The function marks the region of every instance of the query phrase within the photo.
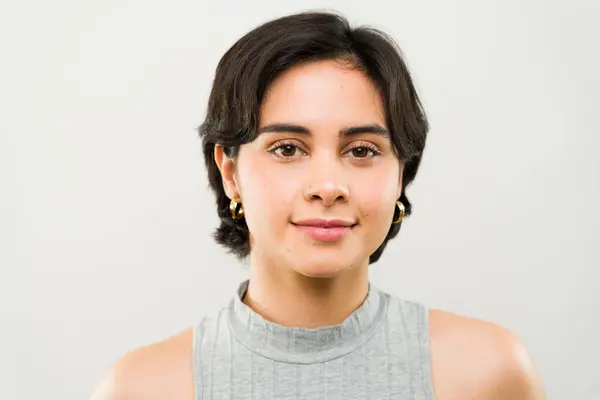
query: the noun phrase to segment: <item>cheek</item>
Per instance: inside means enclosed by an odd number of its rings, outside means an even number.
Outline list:
[[[395,200],[394,196],[390,190],[388,194],[382,191],[384,188],[377,187],[377,185],[373,185],[369,187],[368,193],[361,197],[359,206],[361,214],[367,223],[374,225],[382,224],[386,224],[391,221],[394,212],[393,207]]]
[[[280,222],[289,220],[291,213],[292,198],[297,191],[295,179],[290,179],[289,174],[276,168],[271,164],[255,158],[252,162],[246,164],[246,168],[240,170],[239,177],[248,226],[250,230],[257,234],[264,227],[269,227],[271,231],[275,226],[280,226]]]
[[[363,177],[357,177],[355,193],[360,210],[363,217],[376,223],[382,221],[386,223],[390,222],[393,216],[395,204],[399,186],[399,170],[393,168],[393,166],[388,166],[371,171]]]

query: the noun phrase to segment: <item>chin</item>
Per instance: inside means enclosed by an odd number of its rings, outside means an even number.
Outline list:
[[[330,279],[335,278],[340,275],[342,271],[338,270],[334,271],[330,269],[328,270],[319,270],[315,269],[305,270],[307,269],[299,270],[295,270],[300,274],[308,278],[321,279]]]
[[[331,260],[327,257],[321,257],[319,260],[298,258],[295,264],[292,268],[298,273],[310,278],[318,278],[327,279],[334,278],[343,274],[351,269],[352,261],[348,260],[347,262],[340,262],[340,257],[336,257],[336,260]]]

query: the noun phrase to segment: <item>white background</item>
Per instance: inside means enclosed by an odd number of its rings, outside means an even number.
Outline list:
[[[432,127],[421,171],[408,191],[415,212],[372,270],[372,282],[394,294],[462,314],[492,320],[513,330],[525,341],[539,367],[550,399],[597,399],[599,391],[600,239],[599,139],[600,3],[595,1],[234,1],[43,1],[3,0],[0,6],[0,317],[0,399],[85,399],[108,366],[128,350],[167,337],[187,327],[230,297],[247,270],[210,239],[217,222],[213,196],[208,190],[196,127],[201,123],[216,63],[232,43],[256,25],[287,13],[317,7],[339,10],[356,23],[373,25],[393,35],[403,49],[430,118]]]

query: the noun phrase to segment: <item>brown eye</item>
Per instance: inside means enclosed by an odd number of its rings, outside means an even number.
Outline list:
[[[349,149],[346,153],[348,156],[358,160],[362,160],[366,161],[372,159],[377,156],[381,154],[381,152],[378,148],[373,145],[367,144],[360,144]]]
[[[268,151],[278,156],[284,158],[291,158],[295,157],[299,155],[299,154],[304,152],[296,145],[292,143],[283,143],[276,145]]]
[[[368,156],[369,151],[371,151],[371,150],[365,147],[356,147],[352,149],[353,156],[357,158],[364,158]]]
[[[295,155],[297,148],[296,146],[288,144],[286,144],[279,147],[278,150],[280,150],[279,154],[285,157],[292,157]]]

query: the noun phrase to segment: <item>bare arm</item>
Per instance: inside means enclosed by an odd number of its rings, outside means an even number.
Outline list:
[[[545,396],[539,376],[525,347],[516,335],[502,327],[489,322],[468,318],[433,309],[430,320],[432,360],[435,400],[544,400]]]
[[[90,400],[187,400],[193,399],[193,376],[191,362],[191,330],[186,330],[178,335],[158,343],[138,349],[124,356],[110,368],[94,390]]]
[[[529,353],[522,342],[513,334],[506,332],[507,338],[506,350],[508,355],[505,362],[506,364],[502,370],[497,372],[503,387],[498,396],[495,397],[491,400],[545,400],[545,395],[539,374],[532,361]]]

